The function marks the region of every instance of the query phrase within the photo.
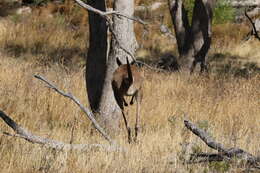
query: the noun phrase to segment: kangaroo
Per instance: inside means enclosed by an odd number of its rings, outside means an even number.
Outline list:
[[[121,110],[128,135],[128,142],[131,143],[132,139],[131,133],[131,129],[128,124],[124,111],[124,107],[129,105],[128,104],[124,97],[127,96],[132,96],[130,103],[130,105],[134,104],[134,101],[136,101],[136,106],[137,104],[136,111],[135,134],[134,141],[138,140],[137,139],[138,132],[140,127],[139,126],[140,120],[139,118],[140,114],[140,110],[143,92],[142,94],[142,85],[144,80],[144,76],[143,74],[137,66],[133,63],[130,64],[127,57],[127,64],[122,64],[122,63],[117,57],[117,63],[119,67],[117,68],[113,74],[112,83],[112,87],[116,101]]]

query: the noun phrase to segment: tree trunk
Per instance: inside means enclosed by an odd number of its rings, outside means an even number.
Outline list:
[[[190,67],[192,73],[197,63],[200,62],[201,64],[201,72],[207,69],[206,65],[205,58],[210,47],[211,41],[211,28],[213,8],[216,0],[195,0],[195,3],[193,11],[192,24],[190,25],[188,21],[187,13],[183,5],[182,0],[168,0],[169,4],[171,15],[175,30],[176,37],[177,41],[180,60],[185,62],[186,66]]]
[[[206,61],[206,57],[211,43],[211,36],[212,34],[211,29],[213,14],[213,9],[215,2],[215,0],[195,0],[195,4],[193,12],[192,27],[193,40],[194,52],[194,58],[193,63],[191,67],[191,72],[193,72],[194,68],[195,68],[197,63],[200,62],[201,67],[200,71],[202,72],[205,70],[207,71]]]
[[[193,56],[192,33],[190,25],[188,19],[187,12],[184,7],[183,2],[182,0],[170,0],[168,1],[171,15],[175,31],[179,55],[179,62],[182,67],[190,67],[189,64],[191,64],[191,60]]]
[[[112,89],[111,82],[113,73],[117,67],[116,62],[116,58],[119,58],[122,62],[126,62],[126,57],[128,56],[119,46],[113,34],[111,38],[111,43],[109,53],[107,58],[107,51],[108,47],[107,42],[107,29],[105,20],[97,15],[96,15],[91,12],[89,13],[90,35],[90,45],[87,59],[86,72],[86,79],[89,102],[92,110],[93,111],[99,114],[98,119],[99,121],[106,130],[112,134],[116,131],[118,131],[119,123],[121,116],[121,111],[116,102],[114,96]],[[113,29],[116,36],[121,45],[133,54],[137,48],[137,44],[135,36],[134,31],[133,21],[122,17],[113,16]],[[114,0],[114,10],[126,15],[132,16],[134,12],[134,0]],[[105,11],[105,0],[97,1],[93,0],[89,0],[88,4],[100,10]]]
[[[100,102],[104,83],[106,68],[107,54],[107,28],[105,19],[96,14],[92,12],[89,12],[89,30],[90,36],[88,53],[86,59],[86,83],[89,102],[91,108],[94,113],[99,111]],[[92,0],[88,0],[88,4],[97,9],[104,11],[106,11],[105,0],[98,0],[100,1]]]
[[[113,16],[113,28],[116,38],[112,34],[110,50],[108,57],[106,76],[102,95],[100,105],[100,114],[105,126],[112,132],[117,131],[119,126],[119,121],[122,117],[121,115],[121,111],[115,100],[111,84],[113,73],[117,67],[116,62],[116,58],[120,58],[121,62],[126,62],[126,57],[129,55],[121,49],[117,43],[116,39],[117,38],[122,47],[126,48],[128,50],[133,54],[134,54],[137,47],[137,44],[135,36],[134,31],[133,21],[122,17]],[[134,0],[114,0],[114,10],[127,15],[132,16],[134,12]]]

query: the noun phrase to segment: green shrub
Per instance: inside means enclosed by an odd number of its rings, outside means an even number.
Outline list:
[[[218,1],[214,10],[213,24],[217,24],[226,23],[234,20],[235,14],[235,9],[232,7],[231,7],[229,3],[228,4],[225,0],[222,0]]]
[[[234,20],[235,14],[235,9],[232,7],[231,7],[229,3],[224,0],[219,0],[217,3],[215,9],[214,7],[214,11],[213,24],[217,24],[226,23]],[[188,16],[190,23],[192,19],[192,14],[194,6],[194,4],[195,0],[186,0],[184,4],[186,9],[188,13]]]

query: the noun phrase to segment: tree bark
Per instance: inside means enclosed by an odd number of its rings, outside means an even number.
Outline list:
[[[107,58],[107,31],[106,20],[99,15],[94,13],[94,12],[89,11],[89,31],[90,35],[89,42],[89,47],[86,59],[86,83],[89,102],[91,108],[94,113],[99,111],[100,102],[104,83],[106,68]],[[88,4],[97,9],[104,11],[106,10],[105,0],[98,0],[100,1],[92,0],[88,0]]]
[[[184,7],[183,2],[182,0],[170,0],[168,1],[171,15],[174,27],[176,38],[178,48],[179,56],[179,62],[182,66],[189,67],[189,63],[190,65],[193,54],[192,37],[192,33],[190,25],[188,19],[187,12]]]
[[[136,36],[135,38],[134,30],[133,21],[128,19],[116,16],[113,16],[113,28],[116,38],[112,34],[111,44],[109,53],[108,57],[106,73],[105,81],[103,87],[103,92],[101,97],[100,108],[100,115],[105,127],[112,133],[118,130],[119,124],[119,119],[121,119],[121,111],[115,100],[111,84],[113,73],[117,67],[116,63],[116,58],[120,58],[121,62],[126,62],[126,57],[129,57],[131,59],[128,54],[119,47],[118,42],[121,46],[125,48],[133,54],[137,47]],[[114,0],[114,10],[126,15],[132,16],[134,12],[134,0]]]
[[[182,0],[168,0],[172,19],[175,31],[178,46],[179,56],[180,61],[184,62],[186,64],[180,63],[185,67],[189,66],[192,73],[198,61],[201,65],[201,72],[207,69],[206,65],[205,58],[210,47],[211,41],[211,29],[212,17],[215,0],[195,0],[195,5],[194,5],[192,21],[191,25],[189,24],[186,10],[185,9]]]

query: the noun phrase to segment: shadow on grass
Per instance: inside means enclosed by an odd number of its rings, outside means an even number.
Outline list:
[[[138,59],[155,68],[170,72],[175,72],[179,70],[180,66],[176,55],[172,52],[166,51],[168,52],[163,52],[159,49],[155,48],[156,49],[149,48],[151,49],[142,49],[144,50],[148,52],[150,52],[149,53],[137,58]]]
[[[260,75],[260,67],[254,62],[246,62],[246,58],[233,55],[229,53],[216,53],[214,54],[209,56],[208,61],[209,67],[209,71],[210,73],[218,75],[220,77],[237,77],[248,78],[252,77],[256,75]],[[165,70],[171,72],[178,71],[181,65],[177,58],[173,53],[169,52],[165,52],[163,53],[157,50],[153,50],[150,54],[141,58],[141,60],[150,65],[157,68]]]
[[[54,63],[58,63],[68,67],[72,65],[78,64],[84,61],[85,50],[82,49],[77,47],[60,47],[56,48],[46,45],[46,43],[42,42],[35,42],[33,46],[29,47],[26,47],[22,45],[15,43],[7,43],[4,48],[7,53],[11,56],[15,57],[16,58],[25,58],[29,60],[35,61],[35,57],[36,57],[36,61],[41,65],[48,65]]]
[[[208,62],[210,65],[210,69],[211,73],[214,73],[220,76],[226,76],[224,77],[230,76],[247,78],[255,76],[260,74],[260,67],[256,64],[258,63],[250,62],[245,62],[246,58],[241,57],[232,55],[228,53],[216,53],[210,56],[209,57]]]
[[[5,0],[1,0],[0,3],[0,17],[5,17],[11,14],[16,10],[17,10],[17,8],[21,7],[21,4],[18,2]]]

